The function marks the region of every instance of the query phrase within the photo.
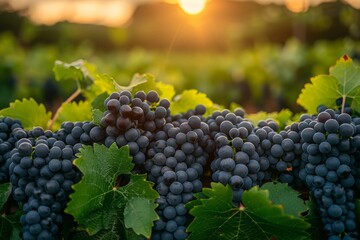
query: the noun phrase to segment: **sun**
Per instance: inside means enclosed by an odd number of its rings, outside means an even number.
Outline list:
[[[203,11],[204,8],[206,4],[207,0],[179,0],[179,4],[180,6],[187,14],[194,15],[198,14]]]

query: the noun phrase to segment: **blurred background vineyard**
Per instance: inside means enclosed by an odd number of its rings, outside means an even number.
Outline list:
[[[360,0],[339,1],[325,0],[263,0],[255,1],[207,0],[204,9],[200,13],[192,15],[184,11],[177,0],[166,1],[156,0],[108,0],[104,1],[88,0],[77,1],[63,0],[0,0],[0,109],[7,106],[13,100],[25,97],[32,97],[39,102],[43,102],[51,109],[56,108],[77,87],[71,83],[55,82],[52,70],[55,59],[70,62],[83,58],[96,65],[98,72],[106,73],[114,77],[116,81],[123,85],[127,84],[135,73],[151,73],[160,81],[174,85],[178,93],[185,89],[195,88],[205,93],[215,102],[228,107],[232,102],[241,105],[250,113],[260,111],[277,111],[283,108],[288,108],[295,112],[303,111],[296,103],[296,99],[305,83],[314,75],[328,73],[328,69],[342,54],[348,54],[356,61],[360,61]]]

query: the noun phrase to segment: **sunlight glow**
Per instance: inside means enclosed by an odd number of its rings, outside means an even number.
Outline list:
[[[295,13],[306,12],[309,8],[309,0],[285,0],[285,4],[287,8],[291,11]]]
[[[124,1],[110,0],[105,2],[94,0],[71,1],[63,0],[54,0],[50,1],[41,1],[35,2],[29,6],[25,14],[29,16],[30,19],[36,23],[50,25],[54,24],[58,22],[67,21],[76,23],[93,24],[117,27],[125,25],[131,18],[135,8],[133,4],[129,4]]]
[[[182,9],[188,14],[193,15],[200,14],[198,13],[202,12],[205,7],[207,0],[179,0],[179,4]]]

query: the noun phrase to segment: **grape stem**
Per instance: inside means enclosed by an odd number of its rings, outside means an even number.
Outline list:
[[[344,113],[345,107],[345,103],[346,97],[344,96],[343,95],[342,100],[341,112]]]
[[[51,130],[62,109],[62,105],[68,103],[69,103],[75,99],[81,92],[81,88],[78,86],[77,90],[73,93],[58,107],[56,112],[51,120],[50,124],[48,126],[48,130]]]

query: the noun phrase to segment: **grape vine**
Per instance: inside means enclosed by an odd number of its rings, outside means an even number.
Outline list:
[[[6,239],[165,239],[304,239],[319,238],[312,233],[318,231],[327,239],[359,239],[356,208],[360,189],[360,165],[357,160],[360,155],[360,94],[360,69],[345,55],[330,69],[330,74],[313,78],[303,89],[297,102],[308,111],[297,118],[287,111],[269,114],[249,115],[240,107],[224,109],[196,90],[187,90],[176,96],[173,86],[158,82],[150,74],[135,75],[129,86],[123,86],[108,76],[97,73],[95,67],[83,60],[68,64],[57,60],[54,70],[57,81],[73,80],[78,88],[58,109],[53,115],[32,99],[17,100],[7,108],[0,110],[0,202],[4,212],[0,220],[8,229],[0,231],[0,237]],[[74,97],[83,95],[86,101],[74,103]]]

